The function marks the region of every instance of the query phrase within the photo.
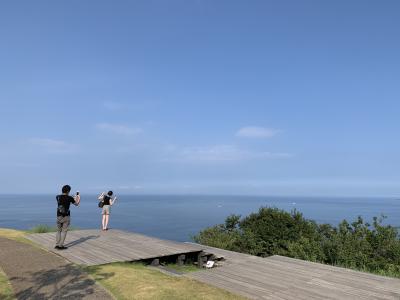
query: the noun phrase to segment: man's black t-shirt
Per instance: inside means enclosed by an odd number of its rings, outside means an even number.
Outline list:
[[[75,199],[72,197],[71,196],[62,194],[63,195],[59,195],[56,197],[58,206],[57,209],[57,216],[61,216],[65,217],[66,216],[70,216],[70,209],[69,211],[70,205],[71,203],[75,203]]]
[[[103,200],[104,205],[110,205],[110,203],[111,197],[107,195],[104,195]]]

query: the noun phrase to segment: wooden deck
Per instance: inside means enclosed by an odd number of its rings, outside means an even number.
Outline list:
[[[400,300],[400,280],[310,262],[279,256],[263,258],[190,243],[181,243],[163,240],[142,235],[118,230],[112,230],[104,232],[97,230],[81,230],[68,232],[66,243],[69,249],[61,251],[54,250],[55,238],[55,233],[33,234],[28,236],[29,239],[77,264],[86,265],[96,265],[116,262],[135,261],[173,255],[192,253],[203,251],[224,257],[226,260],[221,267],[189,273],[184,276],[215,286],[252,299],[297,300],[330,299],[344,300],[349,299],[365,299]]]
[[[400,300],[400,280],[346,269],[279,256],[264,258],[242,254],[210,247],[205,247],[205,251],[227,258],[224,265],[213,269],[190,273],[185,275],[193,279],[228,290],[252,299],[274,299],[278,300],[289,299],[303,300],[322,299],[385,299]]]
[[[110,231],[90,230],[78,230],[68,232],[65,244],[69,249],[60,251],[54,249],[55,243],[55,233],[28,234],[27,238],[45,248],[59,255],[76,264],[89,266],[118,262],[136,261],[167,256],[197,252],[201,251],[203,247],[193,244],[173,242],[146,236],[140,234],[111,229]]]

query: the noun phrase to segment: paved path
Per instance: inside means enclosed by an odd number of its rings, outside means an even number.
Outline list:
[[[68,262],[63,258],[49,252],[40,249],[31,245],[3,238],[0,238],[0,266],[8,277],[11,283],[17,299],[30,299],[34,300],[47,299],[108,299],[113,299],[103,288],[98,285],[77,267]]]

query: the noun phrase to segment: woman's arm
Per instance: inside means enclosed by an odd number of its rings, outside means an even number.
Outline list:
[[[117,197],[114,197],[110,202],[111,205],[113,205],[117,199]]]
[[[103,192],[99,195],[98,200],[102,200],[105,193],[106,192]]]

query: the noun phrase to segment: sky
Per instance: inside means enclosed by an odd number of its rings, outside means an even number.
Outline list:
[[[127,194],[214,194],[323,196],[381,196],[400,197],[400,120],[400,3],[396,1],[238,1],[234,0],[146,1],[17,1],[0,2],[0,185],[0,193],[55,193],[66,183],[83,193],[93,193],[108,189]]]

